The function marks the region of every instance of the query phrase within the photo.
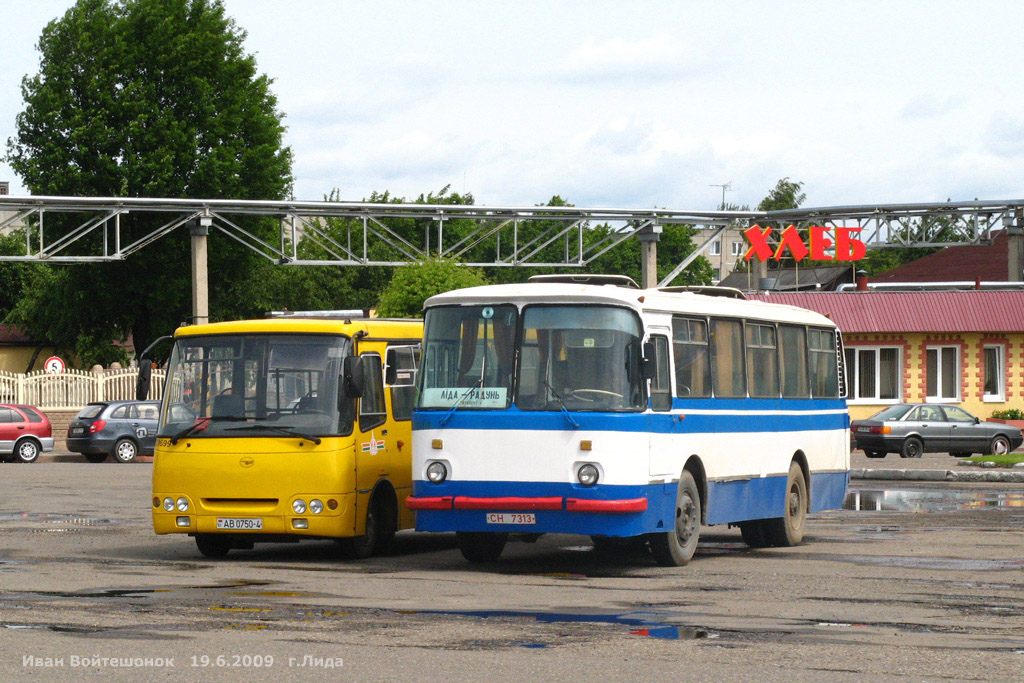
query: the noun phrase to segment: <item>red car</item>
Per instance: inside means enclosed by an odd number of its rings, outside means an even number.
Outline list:
[[[33,407],[22,405],[0,404],[0,460],[33,463],[41,452],[48,452],[54,449],[51,423],[44,413]]]

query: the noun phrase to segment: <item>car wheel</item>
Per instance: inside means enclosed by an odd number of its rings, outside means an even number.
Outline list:
[[[484,563],[496,561],[500,556],[507,542],[508,533],[482,532],[456,532],[456,537],[459,548],[465,559],[473,563]]]
[[[31,439],[26,439],[16,445],[16,456],[18,462],[27,463],[31,463],[37,460],[40,452],[40,447],[38,443]]]
[[[900,454],[902,458],[918,458],[922,456],[923,452],[923,442],[917,437],[909,437],[903,442]]]
[[[648,542],[656,561],[663,566],[682,566],[688,563],[694,554],[698,542],[701,520],[701,499],[691,472],[683,470],[678,485],[673,528],[668,532],[648,534]]]
[[[203,556],[213,558],[221,558],[227,555],[231,549],[233,544],[231,537],[212,534],[199,534],[194,538],[199,551]]]
[[[94,454],[84,454],[84,456],[88,462],[93,463],[100,463],[104,462],[108,458],[108,454],[104,453]]]
[[[129,463],[134,461],[138,453],[138,448],[132,440],[128,439],[120,439],[115,445],[112,454],[116,462],[123,463]]]
[[[785,547],[797,545],[802,541],[808,507],[807,487],[803,471],[798,463],[792,462],[787,478],[784,516],[780,518],[770,519],[762,521],[766,540],[772,545]]]
[[[887,454],[885,451],[867,450],[865,452],[866,457],[871,458],[885,458]]]
[[[1010,452],[1010,444],[1008,438],[1002,435],[998,435],[991,440],[989,451],[991,455],[1004,455]]]

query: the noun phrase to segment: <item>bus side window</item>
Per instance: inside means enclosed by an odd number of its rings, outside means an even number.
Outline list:
[[[736,320],[716,320],[711,321],[711,346],[713,387],[715,396],[721,398],[746,398],[743,344],[743,327],[741,322]]]
[[[776,339],[776,332],[774,326],[765,324],[747,323],[745,328],[746,340],[747,384],[751,397],[766,398],[778,398],[779,392],[778,357]]]
[[[361,432],[366,432],[383,424],[386,420],[386,414],[384,401],[381,359],[377,353],[362,354],[364,370],[364,394],[359,400],[359,427]]]
[[[676,396],[681,398],[694,397],[711,397],[711,375],[706,321],[698,319],[686,318],[675,316],[672,321],[673,331],[673,352],[675,363],[676,385]]]
[[[407,421],[411,419],[412,409],[415,402],[415,388],[417,377],[420,346],[397,346],[388,348],[386,354],[385,383],[390,387],[392,414],[394,419],[400,421]]]
[[[807,356],[806,331],[803,327],[791,325],[779,325],[779,346],[782,375],[782,398],[809,398],[809,388],[807,368]]]
[[[654,357],[656,372],[651,381],[651,408],[656,411],[669,411],[672,406],[672,401],[670,377],[669,345],[667,337],[659,335],[652,335],[650,339],[654,345]]]
[[[808,329],[808,340],[812,394],[812,398],[839,398],[838,362],[837,357],[837,345],[834,330]]]

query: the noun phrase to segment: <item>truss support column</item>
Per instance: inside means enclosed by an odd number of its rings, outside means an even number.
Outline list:
[[[192,324],[204,324],[209,322],[208,271],[207,242],[210,228],[212,224],[212,218],[208,216],[202,216],[190,228],[191,242],[192,294]]]
[[[657,243],[660,239],[662,229],[661,225],[653,224],[639,231],[637,236],[641,243],[641,287],[645,289],[656,287],[658,282],[657,271]]]
[[[1012,222],[1007,228],[1008,246],[1008,281],[1017,282],[1024,281],[1024,212],[1016,210]]]

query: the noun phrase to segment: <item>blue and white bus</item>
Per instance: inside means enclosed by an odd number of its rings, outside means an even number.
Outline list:
[[[737,298],[676,291],[555,281],[462,289],[427,300],[419,396],[413,423],[413,494],[408,500],[419,531],[456,532],[463,556],[474,562],[497,560],[510,534],[572,533],[592,536],[596,545],[620,536],[645,538],[657,562],[667,566],[684,565],[694,556],[701,525],[737,525],[750,546],[790,546],[802,541],[807,513],[841,508],[849,479],[849,428],[840,333],[828,318],[803,309]]]

